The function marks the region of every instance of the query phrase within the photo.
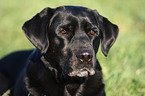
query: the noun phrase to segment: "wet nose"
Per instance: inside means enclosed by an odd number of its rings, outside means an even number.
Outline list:
[[[77,57],[81,62],[86,63],[91,61],[93,57],[93,52],[89,50],[81,50],[77,52]]]

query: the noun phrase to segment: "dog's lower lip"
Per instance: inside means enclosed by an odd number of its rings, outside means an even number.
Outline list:
[[[80,77],[88,77],[89,74],[88,71],[82,71],[78,73],[77,76]]]
[[[78,71],[77,71],[72,72],[68,75],[73,77],[75,76],[80,77],[86,77],[91,76],[95,74],[95,70],[92,69],[90,70],[86,68],[83,68]]]

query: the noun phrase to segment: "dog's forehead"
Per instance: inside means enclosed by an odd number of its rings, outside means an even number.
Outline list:
[[[62,7],[57,7],[56,10],[57,11],[65,15],[70,15],[71,14],[75,16],[81,16],[82,17],[91,15],[91,11],[93,10],[90,9],[85,7],[75,6],[60,6]]]
[[[53,20],[54,18],[56,22],[59,22],[64,23],[62,22],[68,23],[74,21],[80,22],[85,21],[92,23],[92,24],[95,23],[94,17],[93,13],[91,9],[85,7],[75,6],[60,6],[62,7],[57,7],[55,10],[55,14]]]

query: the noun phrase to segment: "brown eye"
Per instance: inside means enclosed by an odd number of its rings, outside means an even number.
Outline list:
[[[96,34],[95,33],[92,29],[90,33],[92,34],[90,35],[92,35]]]
[[[66,30],[62,30],[61,32],[62,34],[66,34],[68,32]]]

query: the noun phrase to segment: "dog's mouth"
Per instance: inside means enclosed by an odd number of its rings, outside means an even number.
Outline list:
[[[76,71],[69,72],[68,74],[57,75],[59,76],[61,76],[57,78],[58,81],[56,82],[68,84],[69,83],[82,83],[88,78],[94,75],[95,75],[96,72],[95,71],[92,67],[92,69],[89,69],[85,67],[80,69],[79,69]]]
[[[85,68],[83,68],[79,70],[70,72],[68,75],[71,77],[87,77],[91,76],[95,74],[95,70],[94,69],[90,69],[83,67]]]

